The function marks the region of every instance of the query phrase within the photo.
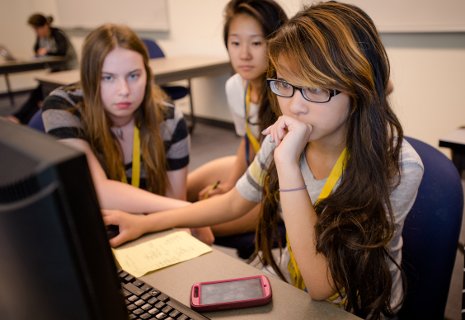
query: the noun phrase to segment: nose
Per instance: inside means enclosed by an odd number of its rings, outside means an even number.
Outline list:
[[[250,49],[248,45],[246,44],[245,44],[240,47],[240,58],[243,59],[250,59],[251,55],[250,53]]]
[[[121,79],[119,82],[118,89],[118,94],[122,96],[127,96],[129,93],[129,86],[126,80],[125,79]]]
[[[294,95],[287,99],[290,99],[289,104],[289,110],[294,114],[299,115],[306,114],[308,111],[308,104],[307,106],[308,101],[304,99],[304,98],[301,91],[299,90],[295,90]]]

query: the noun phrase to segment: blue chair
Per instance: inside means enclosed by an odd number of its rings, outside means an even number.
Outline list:
[[[162,85],[160,86],[167,94],[173,101],[186,97],[188,94],[190,97],[190,120],[189,131],[192,132],[194,128],[195,124],[195,119],[193,105],[193,100],[191,94],[191,82],[189,78],[187,87],[176,85]],[[160,46],[152,39],[143,38],[141,39],[144,43],[151,59],[165,57],[164,53]],[[156,76],[156,69],[154,72]]]
[[[402,266],[406,275],[407,289],[404,303],[399,313],[399,319],[443,319],[457,250],[464,205],[462,185],[461,179],[456,168],[451,161],[438,150],[427,144],[411,137],[406,137],[407,141],[412,145],[422,159],[424,166],[424,173],[415,202],[406,219],[403,231],[403,257]]]
[[[32,128],[40,132],[46,132],[42,118],[42,111],[40,108],[32,117],[29,121],[27,125]]]

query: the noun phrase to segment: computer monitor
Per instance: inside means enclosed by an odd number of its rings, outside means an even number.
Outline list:
[[[116,268],[108,242],[98,202],[89,171],[85,155],[55,140],[51,137],[27,127],[0,120],[0,319],[48,319],[74,319],[78,320],[99,319],[127,319],[127,312],[120,290],[120,283],[116,274]]]

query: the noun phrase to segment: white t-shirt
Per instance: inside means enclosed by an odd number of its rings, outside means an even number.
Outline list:
[[[234,123],[236,134],[243,137],[246,133],[245,99],[246,81],[242,79],[239,74],[235,74],[227,80],[225,87],[227,101]],[[249,121],[249,125],[254,136],[259,140],[260,135],[260,131],[258,123],[258,116],[259,106],[255,103],[250,103],[248,119]]]

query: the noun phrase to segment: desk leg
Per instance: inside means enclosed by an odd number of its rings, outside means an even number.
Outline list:
[[[188,85],[190,104],[190,118],[191,122],[189,128],[189,133],[193,134],[192,133],[194,129],[196,120],[195,117],[193,100],[192,91],[192,87],[191,80],[189,77],[188,81]]]
[[[462,177],[462,173],[465,168],[465,152],[460,152],[456,150],[452,150],[452,161],[456,167],[458,171],[460,176]]]
[[[14,96],[14,95],[11,89],[11,86],[7,72],[4,76],[5,76],[5,80],[7,89],[7,91],[10,101],[11,105],[13,106],[15,105]]]

